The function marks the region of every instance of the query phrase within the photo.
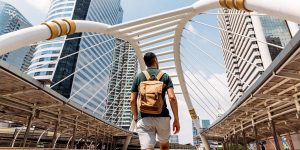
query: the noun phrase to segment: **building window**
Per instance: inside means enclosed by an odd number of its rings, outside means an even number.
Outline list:
[[[50,68],[54,68],[55,66],[55,64],[49,64],[48,67]]]
[[[34,76],[39,76],[40,74],[40,72],[36,72],[35,74],[34,72]]]
[[[52,75],[53,72],[52,71],[48,71],[47,70],[46,75]]]

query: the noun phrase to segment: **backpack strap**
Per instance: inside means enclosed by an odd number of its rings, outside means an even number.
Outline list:
[[[151,79],[150,74],[146,71],[142,71],[145,76],[147,80],[147,81]]]
[[[156,77],[157,81],[161,81],[160,80],[165,73],[164,72],[160,70]]]

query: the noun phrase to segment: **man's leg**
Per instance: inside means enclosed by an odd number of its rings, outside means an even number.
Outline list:
[[[160,149],[163,150],[169,150],[169,145],[170,129],[170,117],[157,117],[159,118],[154,118],[156,119],[155,121],[157,133],[157,137],[159,142],[160,142]]]
[[[152,122],[153,122],[151,117],[147,117],[138,121],[137,126],[137,134],[138,132],[141,148],[143,150],[154,150],[154,149],[156,142],[155,138],[156,136],[155,127]]]
[[[160,150],[169,150],[169,142],[165,143],[160,143]]]

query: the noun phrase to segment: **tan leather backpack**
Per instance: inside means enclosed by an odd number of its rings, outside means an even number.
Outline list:
[[[145,76],[147,80],[140,83],[139,88],[138,104],[138,108],[139,112],[145,113],[148,114],[159,114],[162,112],[164,101],[163,102],[162,92],[164,85],[165,84],[161,81],[160,80],[161,78],[164,74],[164,72],[160,71],[159,72],[155,79],[156,80],[151,80],[151,77],[147,71],[143,71],[143,73]]]

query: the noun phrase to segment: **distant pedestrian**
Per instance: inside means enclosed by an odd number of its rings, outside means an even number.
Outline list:
[[[137,132],[139,136],[140,143],[143,150],[153,150],[156,143],[156,135],[160,144],[160,150],[169,150],[170,125],[170,118],[169,111],[167,107],[165,95],[167,93],[174,116],[173,129],[175,134],[180,131],[180,127],[178,113],[178,106],[175,94],[173,88],[173,84],[168,74],[162,72],[159,68],[158,62],[157,58],[155,54],[150,52],[144,55],[144,60],[147,67],[147,70],[137,75],[134,80],[131,91],[131,110],[133,115],[133,119],[137,122]]]
[[[261,150],[266,150],[265,147],[263,143],[261,143]]]

